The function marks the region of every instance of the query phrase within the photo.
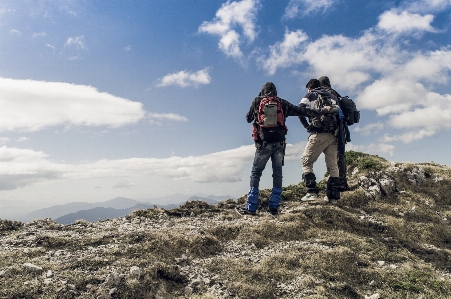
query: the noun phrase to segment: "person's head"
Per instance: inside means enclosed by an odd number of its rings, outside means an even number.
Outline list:
[[[318,81],[320,81],[321,86],[331,88],[331,84],[329,78],[327,76],[323,76],[319,78],[318,77]]]
[[[321,86],[321,84],[319,80],[315,79],[310,79],[306,85],[306,88],[309,90],[311,90]]]
[[[275,86],[272,82],[268,82],[264,84],[260,93],[261,96],[277,96],[277,91]]]

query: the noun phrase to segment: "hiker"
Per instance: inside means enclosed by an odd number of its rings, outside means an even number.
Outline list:
[[[320,81],[322,87],[337,97],[340,106],[344,115],[349,114],[351,115],[347,118],[353,118],[349,121],[342,121],[338,137],[338,150],[337,163],[339,170],[340,184],[339,182],[338,191],[343,192],[349,190],[349,186],[347,182],[345,146],[346,143],[351,141],[350,137],[350,133],[348,125],[352,125],[359,122],[360,114],[356,109],[355,104],[347,97],[343,97],[336,91],[332,89],[330,81],[327,76],[323,76],[317,79]],[[345,102],[351,101],[352,103],[348,105],[348,109],[344,108]]]
[[[275,85],[271,81],[264,84],[258,97],[254,99],[246,116],[247,123],[253,122],[253,137],[256,149],[250,180],[250,188],[245,206],[239,213],[246,214],[255,215],[258,208],[259,200],[259,186],[260,178],[268,160],[271,158],[273,173],[273,187],[269,199],[269,205],[268,212],[276,216],[281,202],[282,184],[282,167],[284,163],[285,148],[286,144],[285,136],[288,130],[284,122],[288,116],[318,116],[327,112],[327,107],[320,111],[316,111],[310,110],[304,107],[298,107],[283,99],[277,97],[277,90]]]
[[[339,172],[337,162],[337,137],[339,122],[338,116],[339,110],[337,98],[332,94],[322,87],[320,81],[316,79],[310,79],[306,85],[308,91],[301,101],[298,107],[305,107],[314,110],[321,109],[324,105],[332,107],[327,113],[320,117],[309,118],[309,122],[305,117],[299,117],[301,122],[309,134],[308,141],[302,157],[303,178],[307,191],[306,195],[300,201],[307,202],[314,201],[335,203],[340,198],[340,194],[338,190],[339,178]],[[316,177],[313,170],[313,165],[321,154],[324,153],[327,170],[330,175],[327,183],[326,196],[322,199],[318,198],[319,189],[316,186]]]
[[[343,142],[339,142],[337,157],[337,164],[339,171],[339,175],[340,181],[338,187],[338,191],[343,192],[349,190],[349,187],[347,183],[346,168],[346,160],[345,151],[346,137],[350,138],[349,137],[349,130],[345,122],[343,122],[344,126],[344,130],[339,130],[339,136],[336,136]],[[327,76],[323,76],[317,79],[320,81],[321,86],[332,94],[339,100],[341,98],[340,94],[331,88],[331,84],[329,79]]]

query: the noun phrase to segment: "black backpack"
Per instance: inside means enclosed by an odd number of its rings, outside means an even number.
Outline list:
[[[339,105],[345,117],[346,124],[349,126],[359,122],[360,118],[360,111],[358,111],[355,102],[347,96],[343,97],[340,97]]]
[[[334,105],[331,98],[328,96],[317,93],[317,99],[315,104],[315,108],[320,111],[323,107],[328,106],[332,107],[327,113],[320,116],[311,118],[311,123],[313,127],[319,129],[323,132],[329,132],[335,134],[338,127],[338,110],[337,106],[333,107]]]

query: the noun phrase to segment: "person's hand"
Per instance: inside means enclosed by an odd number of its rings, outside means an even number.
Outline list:
[[[328,112],[329,110],[330,112],[331,107],[329,106],[325,106],[322,108],[326,108]]]

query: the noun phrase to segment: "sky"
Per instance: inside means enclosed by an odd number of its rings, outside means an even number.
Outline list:
[[[253,100],[265,82],[274,82],[280,97],[297,105],[306,92],[305,85],[309,79],[328,75],[335,90],[354,99],[361,114],[361,121],[351,127],[351,141],[345,149],[375,154],[395,162],[430,162],[451,165],[451,89],[451,0],[390,1],[386,0],[244,0],[238,1],[194,0],[125,0],[99,1],[77,0],[1,0],[0,5],[0,201],[33,205],[52,205],[76,201],[99,202],[121,196],[140,200],[179,194],[228,195],[237,198],[247,193],[255,149],[245,116]],[[297,184],[302,180],[301,158],[308,136],[297,117],[288,117],[287,149],[283,185]],[[263,174],[260,189],[272,188],[270,162]],[[315,171],[320,179],[325,171],[323,155],[315,164]]]

